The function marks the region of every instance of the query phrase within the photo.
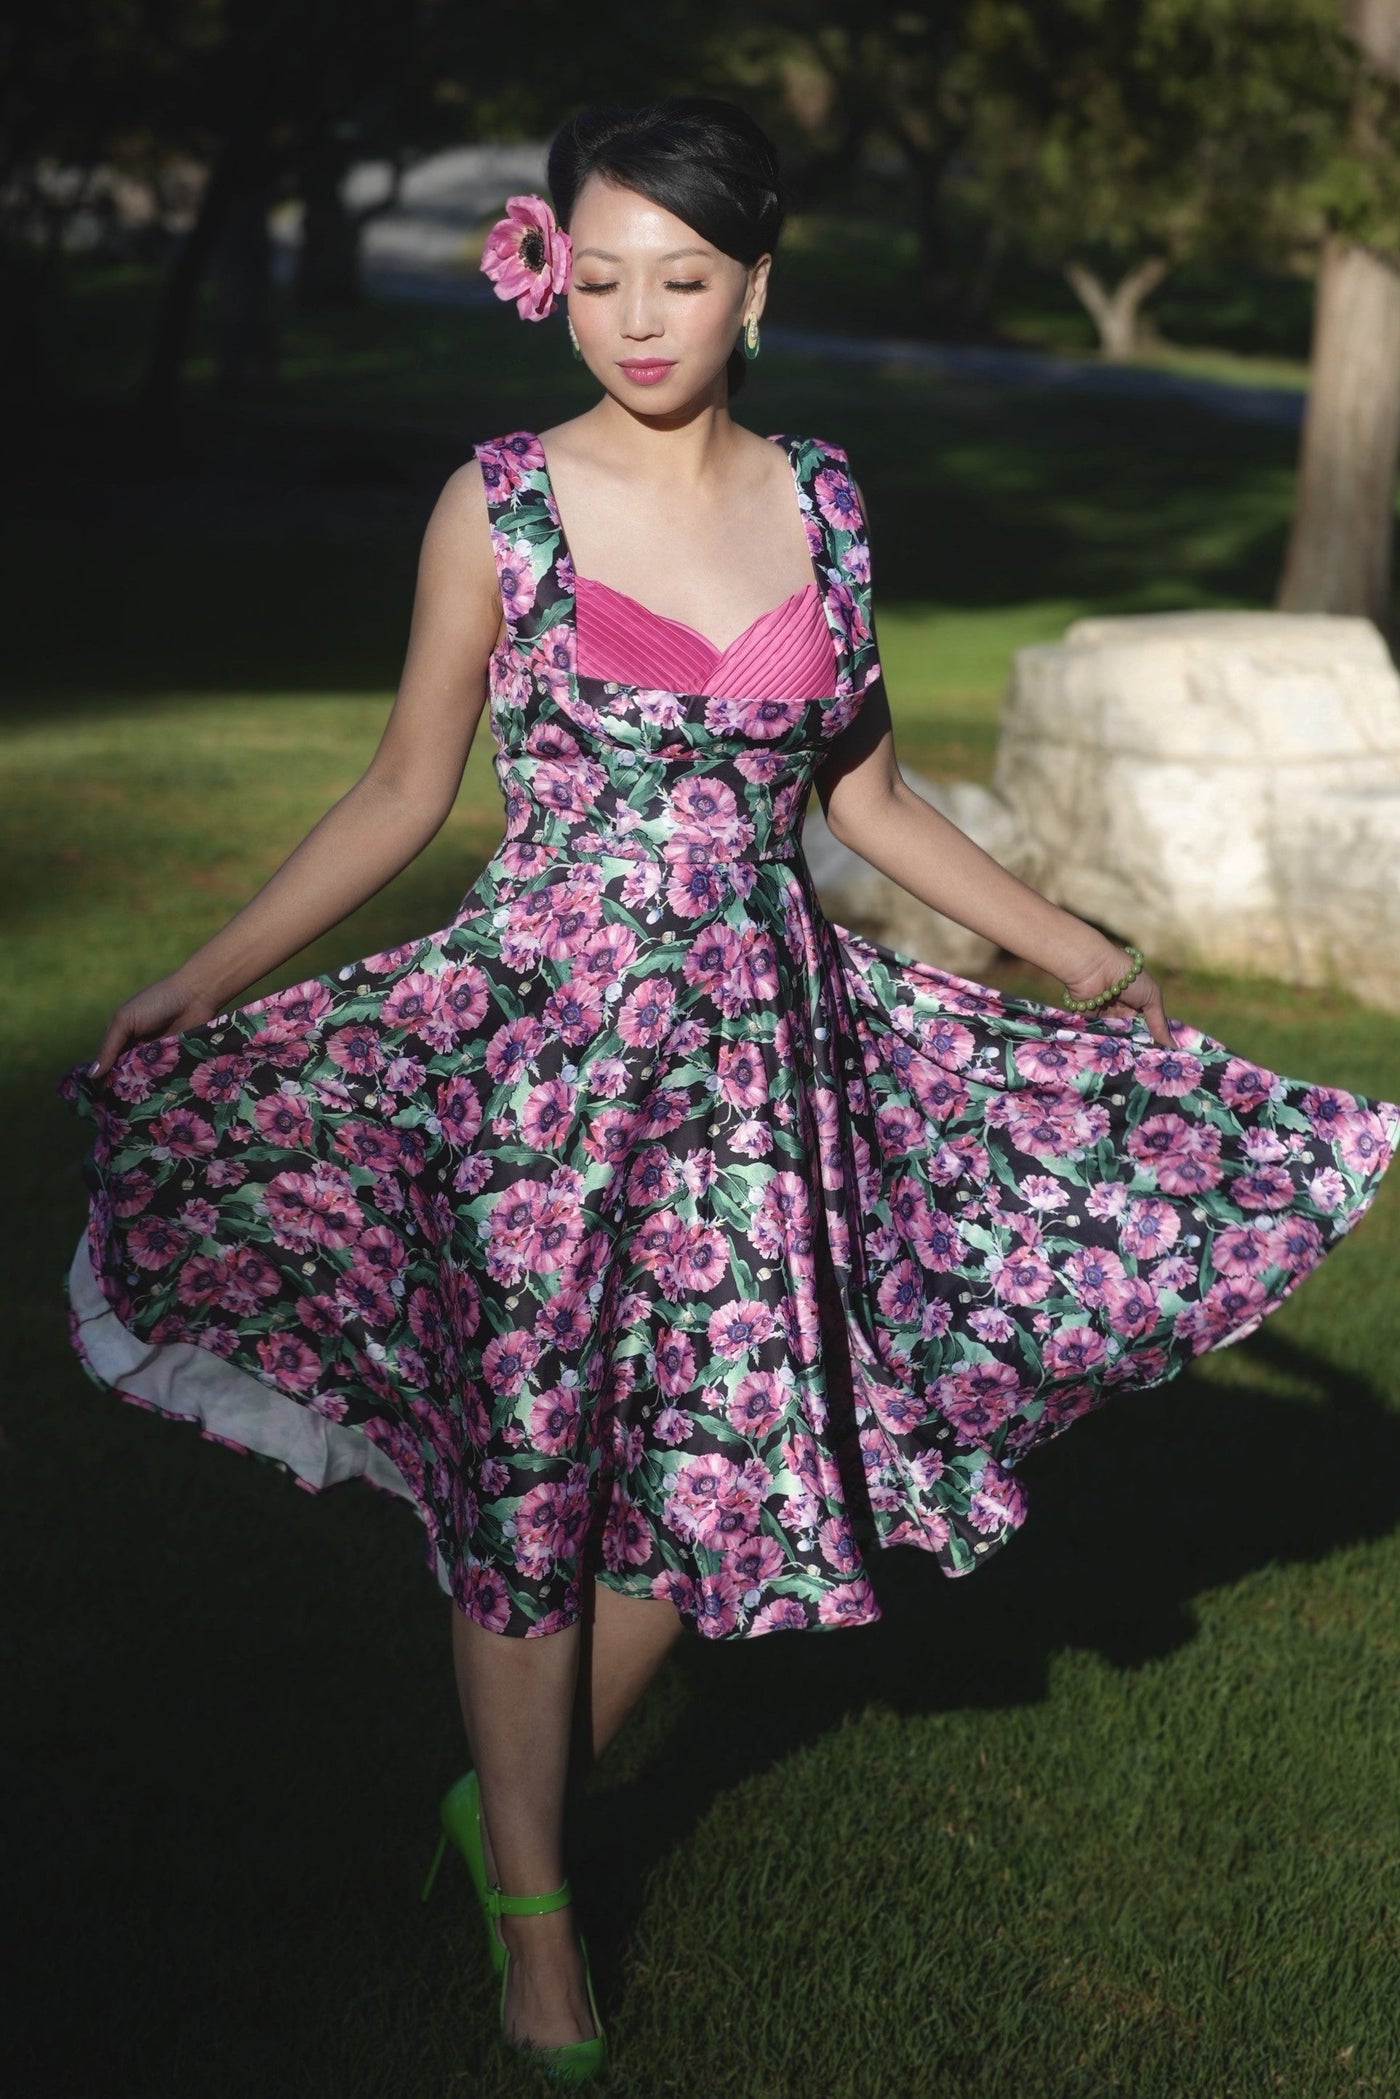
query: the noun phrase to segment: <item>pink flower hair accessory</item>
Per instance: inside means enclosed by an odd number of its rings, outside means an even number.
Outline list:
[[[551,313],[555,297],[568,291],[571,272],[571,243],[569,235],[559,226],[549,202],[534,193],[508,197],[506,215],[491,228],[483,248],[481,267],[501,300],[514,299],[521,319],[537,321]]]

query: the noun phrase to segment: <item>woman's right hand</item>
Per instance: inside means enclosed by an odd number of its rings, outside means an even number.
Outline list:
[[[91,1076],[105,1075],[117,1057],[131,1044],[198,1026],[223,1009],[191,983],[182,971],[176,971],[139,991],[112,1014],[97,1057],[87,1068]]]

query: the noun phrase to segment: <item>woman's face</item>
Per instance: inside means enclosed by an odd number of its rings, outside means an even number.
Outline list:
[[[671,418],[707,400],[722,404],[728,396],[724,369],[747,315],[761,315],[771,259],[765,255],[750,268],[710,245],[688,224],[637,193],[595,174],[580,189],[569,224],[573,264],[567,310],[585,362],[607,392],[634,413],[651,418]]]

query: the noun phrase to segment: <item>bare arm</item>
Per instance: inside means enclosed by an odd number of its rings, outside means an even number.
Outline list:
[[[487,692],[487,662],[502,620],[479,469],[473,461],[454,472],[440,494],[422,541],[408,648],[396,699],[375,753],[360,779],[327,811],[258,892],[172,975],[138,993],[113,1015],[93,1070],[105,1071],[128,1042],[198,1024],[223,1009],[230,999],[357,909],[413,860],[440,829],[453,805]]]
[[[903,779],[896,756],[888,702],[882,686],[868,695],[855,720],[838,738],[814,782],[832,834],[923,903],[1060,979],[1074,996],[1093,996],[1118,979],[1131,964],[1125,950],[1002,866],[955,824],[916,794]],[[1172,1039],[1159,988],[1144,970],[1103,1013],[1142,1013],[1157,1041],[1171,1047]]]

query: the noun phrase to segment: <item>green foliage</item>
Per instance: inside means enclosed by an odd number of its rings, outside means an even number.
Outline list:
[[[1036,0],[977,0],[969,23],[967,61],[979,84],[967,190],[986,211],[1002,214],[1054,260],[1099,248],[1127,260],[1151,251],[1169,258],[1243,255],[1279,262],[1319,231],[1324,198],[1339,166],[1354,161],[1348,138],[1360,60],[1341,27],[1334,0]]]
[[[1359,80],[1346,139],[1314,177],[1309,194],[1318,214],[1348,239],[1374,246],[1400,259],[1400,76],[1387,80],[1370,73]]]
[[[264,135],[291,169],[310,138],[326,131],[361,152],[401,154],[411,160],[472,138],[537,137],[587,101],[638,99],[719,80],[718,24],[681,0],[656,0],[644,12],[619,3],[582,10],[567,0],[533,0],[527,17],[504,0],[156,0],[55,0],[0,26],[0,173],[55,155],[86,167],[103,158],[148,176],[186,152],[211,161],[231,139]]]

